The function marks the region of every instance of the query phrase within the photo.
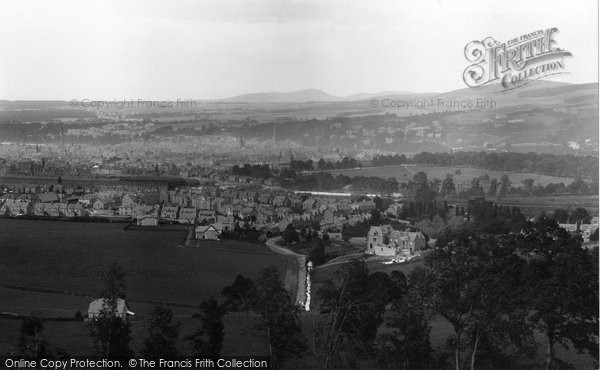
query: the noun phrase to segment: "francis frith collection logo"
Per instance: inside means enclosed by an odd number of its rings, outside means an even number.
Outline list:
[[[529,81],[539,79],[558,74],[566,73],[564,59],[573,55],[569,51],[559,48],[555,39],[558,29],[553,28],[539,30],[513,38],[505,42],[499,42],[490,36],[480,41],[472,41],[465,46],[464,55],[471,64],[464,70],[463,79],[466,85],[470,87],[477,87],[489,84],[493,82],[499,82],[505,90],[508,90],[522,86]]]

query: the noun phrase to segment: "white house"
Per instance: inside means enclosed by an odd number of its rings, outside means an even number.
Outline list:
[[[158,217],[150,215],[139,217],[137,219],[137,225],[140,226],[157,226],[158,224]]]
[[[178,206],[163,206],[161,212],[161,218],[171,220],[175,220],[178,218],[179,208]]]
[[[221,230],[218,230],[218,228],[211,224],[212,225],[204,226],[197,226],[195,230],[195,235],[197,240],[219,240],[219,237],[221,233]]]
[[[108,303],[105,298],[101,298],[95,300],[90,303],[88,310],[88,319],[95,319],[99,317],[103,309],[108,309],[107,305]],[[128,313],[133,314],[129,309],[127,304],[124,299],[119,298],[117,301],[117,305],[114,314],[117,317],[124,319],[126,319]]]

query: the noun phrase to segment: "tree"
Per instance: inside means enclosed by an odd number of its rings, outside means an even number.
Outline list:
[[[487,173],[479,177],[480,183],[481,183],[484,190],[486,190],[489,186],[490,182],[490,178],[488,174]]]
[[[325,244],[329,242],[322,239],[317,238],[312,241],[312,245],[308,255],[308,260],[313,262],[314,266],[319,266],[325,262]]]
[[[522,179],[522,183],[526,192],[530,194],[532,193],[533,189],[534,179],[528,178],[523,180]]]
[[[392,334],[384,334],[378,342],[378,360],[379,364],[387,368],[394,369],[412,369],[417,370],[430,368],[431,363],[432,353],[433,351],[430,342],[430,332],[431,328],[425,314],[422,310],[418,309],[405,300],[394,306],[391,319],[387,321],[387,326],[393,329]]]
[[[570,222],[575,224],[588,223],[590,222],[591,218],[588,211],[584,208],[578,207],[572,213],[570,218]]]
[[[152,358],[156,359],[160,358],[171,359],[178,357],[179,353],[176,347],[179,334],[180,323],[174,320],[173,312],[169,309],[162,306],[157,306],[152,313],[149,321],[148,336],[145,341],[141,354],[146,358]]]
[[[104,288],[100,294],[103,305],[98,317],[91,321],[88,325],[90,333],[94,340],[99,355],[106,357],[124,357],[129,356],[133,353],[129,348],[129,343],[131,339],[130,328],[130,324],[125,319],[116,316],[118,304],[120,299],[125,299],[126,295],[126,290],[124,278],[124,273],[120,265],[112,264],[104,277]]]
[[[553,214],[553,219],[558,223],[567,223],[568,221],[568,213],[566,210],[562,209],[555,209],[554,213]]]
[[[544,333],[547,340],[546,369],[552,369],[556,366],[555,348],[557,344],[567,349],[571,346],[580,351],[588,351],[597,361],[598,357],[598,286],[597,247],[592,255],[581,247],[581,239],[560,228],[554,219],[542,218],[533,223],[529,222],[524,226],[522,248],[534,256],[528,261],[527,277],[532,313],[529,317],[529,321],[535,329]]]
[[[487,195],[491,197],[495,197],[497,195],[498,187],[497,189],[498,183],[498,182],[496,178],[492,178],[490,181]]]
[[[462,263],[470,258],[474,259],[481,255],[473,240],[465,232],[460,233],[448,233],[439,238],[436,244],[436,249],[426,258],[426,277],[433,293],[431,297],[431,304],[437,312],[450,322],[454,329],[454,337],[452,341],[454,349],[454,363],[457,370],[461,369],[461,355],[464,346],[463,339],[467,325],[467,318],[471,311],[472,306],[469,302],[474,301],[476,292],[471,287],[470,280],[477,275],[478,265],[473,263]]]
[[[583,194],[588,193],[589,189],[588,190],[588,185],[580,178],[576,178],[567,188],[567,190],[571,193],[579,194]]]
[[[47,356],[46,347],[47,343],[41,338],[41,335],[44,330],[44,327],[40,318],[33,316],[27,316],[22,322],[20,327],[18,347],[22,356],[29,359],[39,359]]]
[[[429,237],[435,238],[443,227],[445,226],[443,220],[439,215],[435,215],[432,220],[424,219],[416,223],[415,222],[415,227],[420,230]]]
[[[327,169],[324,167],[326,166],[325,161],[322,157],[317,163],[317,169],[319,170],[323,170]]]
[[[270,355],[273,368],[281,368],[286,362],[292,358],[300,356],[306,350],[306,344],[300,326],[298,307],[292,303],[292,299],[288,291],[284,288],[277,269],[273,267],[262,269],[255,282],[257,293],[257,297],[255,309],[260,315],[260,322],[257,327],[264,333],[269,344]]]
[[[390,301],[390,286],[394,286],[387,275],[383,273],[369,274],[364,261],[353,259],[334,274],[334,278],[326,281],[318,291],[323,319],[317,326],[315,352],[321,368],[326,369],[330,367],[333,360],[352,362],[354,357],[367,357],[373,353],[373,346],[377,333],[377,329],[382,323],[386,304]]]
[[[200,307],[200,312],[193,315],[193,318],[201,320],[201,326],[191,335],[186,338],[192,345],[195,356],[201,356],[211,358],[218,358],[221,352],[224,336],[224,327],[222,319],[225,313],[224,307],[213,297],[201,302]]]
[[[478,291],[466,330],[466,336],[471,347],[470,366],[471,370],[482,367],[487,368],[492,366],[500,360],[503,367],[517,368],[521,359],[528,359],[535,356],[537,346],[533,336],[533,332],[525,323],[525,318],[530,312],[522,305],[526,283],[524,276],[525,262],[510,246],[513,237],[489,236],[481,236],[480,247],[484,250],[483,261],[479,260],[481,272],[473,281],[474,289]],[[507,356],[505,352],[509,352],[511,356]]]
[[[425,172],[419,172],[413,176],[412,188],[414,192],[414,198],[415,204],[417,208],[417,216],[421,216],[425,213],[424,208],[429,206],[433,201],[437,194],[436,192],[431,189]]]
[[[439,192],[440,188],[441,182],[438,178],[434,177],[432,181],[431,180],[430,188],[435,192]]]
[[[511,183],[509,177],[505,174],[501,176],[500,181],[500,185],[498,193],[499,196],[503,196],[507,195],[510,191]]]
[[[286,245],[290,245],[301,242],[300,241],[300,237],[298,233],[295,229],[292,224],[288,224],[282,235],[282,238],[286,244]]]
[[[442,185],[441,194],[444,196],[449,196],[454,195],[456,191],[453,178],[451,174],[447,174],[445,179],[443,180]]]
[[[249,311],[254,307],[257,293],[256,288],[252,280],[241,275],[237,275],[234,281],[231,285],[223,288],[221,295],[225,298],[224,305],[225,309],[229,311]]]
[[[110,299],[114,298],[115,299],[119,298],[126,299],[126,293],[125,274],[122,267],[117,264],[112,264],[109,268],[107,272],[103,275],[103,279],[104,287],[100,294],[103,297]]]
[[[370,221],[372,225],[377,225],[381,224],[381,217],[382,219],[381,213],[377,208],[375,208],[370,211],[371,216]]]
[[[522,277],[523,261],[507,246],[507,241],[499,241],[497,236],[479,236],[471,232],[448,230],[438,238],[435,250],[426,257],[422,277],[421,290],[427,306],[450,322],[455,332],[449,341],[454,351],[454,366],[458,370],[464,365],[461,357],[464,352],[470,353],[470,368],[475,369],[482,344],[487,343],[489,349],[493,349],[489,344],[496,343],[496,347],[505,348],[508,343],[515,343],[515,350],[521,348],[530,349],[531,333],[526,331],[518,331],[512,323],[518,304],[517,298],[524,284]],[[502,354],[501,350],[494,350],[494,354]]]
[[[388,208],[389,204],[389,202],[383,199],[378,196],[376,196],[373,200],[377,209],[380,211],[384,211]]]
[[[590,237],[590,241],[596,241],[596,243],[599,239],[598,237],[599,235],[599,230],[597,227],[596,230],[592,233],[591,233]]]
[[[482,189],[480,185],[480,180],[478,177],[474,177],[471,182],[471,188],[470,190],[473,195],[481,195]]]

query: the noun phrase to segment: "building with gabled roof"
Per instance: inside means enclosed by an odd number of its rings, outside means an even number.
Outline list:
[[[193,224],[194,223],[196,219],[197,211],[195,207],[183,207],[180,209],[179,216],[179,221],[183,223]]]
[[[37,193],[37,196],[40,202],[45,203],[54,203],[59,202],[59,200],[58,195],[54,192],[46,192],[42,193]]]
[[[390,256],[411,255],[423,249],[426,245],[426,239],[421,231],[413,232],[395,230],[389,225],[384,225],[380,226],[371,226],[367,236],[367,245],[366,252],[372,254],[383,256]]]
[[[160,213],[160,217],[164,219],[171,220],[176,220],[178,219],[179,207],[177,206],[163,206]]]
[[[99,318],[103,310],[107,310],[109,308],[107,299],[103,298],[100,298],[93,301],[89,304],[88,311],[88,319],[93,320]],[[128,314],[133,314],[129,309],[128,305],[124,299],[118,298],[116,303],[116,307],[114,311],[114,316],[119,318],[126,319]]]
[[[195,231],[195,238],[198,240],[218,240],[222,230],[219,230],[212,224],[208,225],[202,226],[196,226]]]

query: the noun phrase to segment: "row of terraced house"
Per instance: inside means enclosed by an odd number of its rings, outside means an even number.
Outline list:
[[[259,230],[283,231],[290,223],[298,222],[319,223],[321,230],[340,230],[344,224],[355,224],[371,217],[370,213],[375,207],[375,203],[368,201],[354,202],[347,198],[301,195],[288,192],[263,192],[233,189],[222,189],[214,187],[193,188],[185,187],[178,190],[170,190],[138,192],[125,192],[118,188],[108,188],[93,192],[67,195],[51,191],[38,193],[6,194],[0,196],[0,214],[9,216],[30,215],[54,217],[117,217],[134,220],[141,226],[154,226],[162,222],[174,222],[184,224],[198,224],[200,228],[196,234],[198,238],[204,238],[214,231],[219,234],[226,228],[233,229],[236,222],[244,222]]]

